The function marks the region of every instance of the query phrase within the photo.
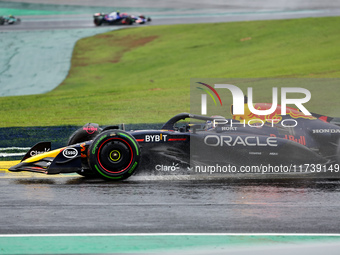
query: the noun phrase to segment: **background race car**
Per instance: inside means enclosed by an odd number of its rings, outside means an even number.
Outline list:
[[[112,12],[108,14],[102,13],[95,13],[93,17],[94,19],[94,24],[97,26],[101,26],[102,24],[113,25],[131,25],[135,23],[140,24],[144,24],[151,21],[150,17],[147,18],[143,15],[136,16],[125,13],[116,12]]]
[[[8,25],[17,24],[21,23],[21,19],[19,18],[14,17],[13,15],[8,15],[10,16],[0,16],[0,25],[6,25],[6,24]]]

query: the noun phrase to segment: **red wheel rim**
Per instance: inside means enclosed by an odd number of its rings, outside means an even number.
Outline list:
[[[110,173],[116,174],[119,173],[123,172],[131,165],[133,158],[133,152],[131,147],[129,143],[127,143],[124,139],[118,138],[110,138],[102,144],[101,145],[98,150],[97,157],[98,163],[100,164],[101,168]],[[105,144],[111,140],[119,140],[123,142],[128,146],[131,153],[131,158],[129,163],[128,166],[121,170],[116,172],[112,171],[109,170],[104,167],[103,166],[101,162],[99,157],[101,148]]]

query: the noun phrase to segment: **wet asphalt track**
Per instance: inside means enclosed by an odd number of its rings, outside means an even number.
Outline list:
[[[1,207],[0,234],[61,233],[187,233],[193,232],[220,233],[339,233],[340,229],[339,213],[340,209],[340,181],[332,181],[311,179],[307,180],[298,179],[286,180],[234,180],[222,179],[210,180],[186,178],[135,177],[120,183],[111,183],[100,180],[90,180],[74,175],[41,177],[41,175],[25,176],[6,173],[1,173],[0,179]],[[309,8],[308,4],[282,11],[252,12],[261,8],[248,6],[246,1],[244,7],[224,14],[205,16],[201,14],[187,18],[181,16],[175,17],[155,17],[151,25],[186,23],[216,22],[246,20],[295,18],[317,16],[332,16],[340,14],[339,9],[333,7],[331,1],[323,1],[324,8],[313,7]],[[81,15],[72,17],[68,16],[23,18],[24,22],[18,26],[3,26],[1,31],[48,29],[81,28],[93,27],[92,20]],[[244,13],[238,13],[242,9]],[[196,5],[201,8],[207,7]]]
[[[156,0],[143,0],[139,1],[131,0],[127,0],[123,2],[120,0],[99,0],[94,2],[89,0],[13,0],[11,2],[24,2],[36,4],[43,4],[45,3],[59,5],[65,4],[75,6],[84,7],[99,6],[96,9],[98,12],[121,9],[121,11],[128,10],[132,14],[142,14],[152,17],[153,21],[147,25],[161,25],[191,23],[207,23],[258,20],[287,19],[310,17],[340,16],[340,2],[328,0],[320,1],[298,0],[279,0],[275,1],[259,0],[243,0],[239,1],[227,0],[190,0],[178,1]],[[32,16],[21,16],[23,22],[19,25],[1,26],[0,31],[43,30],[58,29],[89,28],[94,26],[91,14],[87,12],[82,14],[60,15]]]
[[[100,180],[90,180],[73,175],[69,176],[44,177],[40,175],[23,176],[15,178],[13,174],[4,174],[0,179],[1,205],[0,234],[65,233],[339,233],[340,225],[338,213],[340,209],[340,181],[294,179],[290,180],[230,180],[226,179],[206,180],[202,178],[195,180],[191,177],[152,177],[134,176],[128,181],[117,183],[107,182]]]
[[[152,12],[150,15],[152,18],[152,22],[142,25],[124,26],[125,28],[130,27],[134,27],[150,25],[188,24],[201,23],[231,22],[238,21],[266,20],[283,19],[288,19],[312,17],[339,16],[340,14],[340,9],[328,9],[324,10],[268,10],[262,11],[258,10],[242,11],[235,11],[237,12],[230,11],[214,13],[190,13],[189,15],[181,14],[174,15],[170,14],[164,15],[160,14],[152,16]],[[87,15],[62,15],[54,16],[26,16],[22,17],[23,21],[20,25],[6,25],[0,27],[0,31],[16,31],[39,30],[71,29],[82,28],[91,28],[95,27],[91,16]]]

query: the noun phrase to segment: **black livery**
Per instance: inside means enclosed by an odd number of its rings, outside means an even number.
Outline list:
[[[263,165],[268,164],[300,167],[306,164],[316,164],[327,167],[339,162],[340,147],[339,142],[340,134],[339,119],[319,115],[305,116],[295,109],[289,111],[287,116],[275,116],[276,120],[271,122],[258,116],[247,117],[233,116],[233,119],[225,119],[221,117],[209,117],[184,113],[179,114],[173,117],[158,130],[151,130],[125,131],[123,125],[101,128],[96,124],[89,123],[75,132],[70,138],[66,147],[51,151],[51,143],[39,143],[32,148],[18,165],[11,167],[9,171],[28,171],[49,174],[67,173],[76,172],[83,176],[92,177],[98,176],[105,179],[116,180],[126,179],[137,172],[143,173],[150,172],[156,173],[160,172],[175,174],[180,171],[189,174],[201,171],[204,167],[213,165],[238,167],[246,165]],[[190,119],[190,124],[181,120]],[[251,124],[247,121],[252,118]]]

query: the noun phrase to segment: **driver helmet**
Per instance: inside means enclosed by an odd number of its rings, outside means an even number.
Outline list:
[[[215,128],[214,123],[213,121],[210,120],[206,121],[206,122],[204,127],[205,131],[211,130]],[[211,116],[212,118],[217,119],[225,119],[224,117],[217,115],[213,116]]]

